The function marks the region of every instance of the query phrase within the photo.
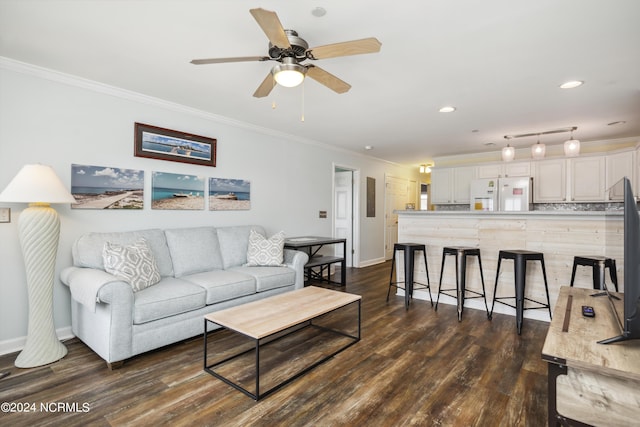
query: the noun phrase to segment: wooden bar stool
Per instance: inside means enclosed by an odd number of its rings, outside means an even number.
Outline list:
[[[592,268],[593,289],[603,290],[606,286],[605,281],[605,269],[609,267],[609,272],[611,280],[614,285],[616,293],[618,290],[618,285],[615,259],[602,256],[575,256],[574,259],[570,286],[572,287],[574,283],[577,266],[588,266]]]
[[[396,243],[394,246],[390,279],[387,297],[387,303],[389,299],[391,287],[396,287],[396,289],[404,289],[405,293],[405,307],[407,310],[413,295],[414,285],[420,285],[418,289],[428,289],[431,305],[433,305],[430,289],[430,284],[426,252],[426,247],[424,244],[410,243]],[[427,279],[427,284],[420,283],[414,281],[414,260],[415,252],[422,252],[425,264],[425,268]],[[404,282],[393,282],[393,277],[397,251],[402,251],[404,258]],[[404,286],[397,286],[401,283],[404,283]]]
[[[503,304],[516,309],[517,333],[521,334],[523,319],[523,311],[529,309],[548,309],[550,317],[552,316],[551,312],[547,280],[543,253],[524,250],[500,250],[497,267],[492,306],[490,314],[490,319],[496,302]],[[526,265],[527,261],[540,261],[543,275],[547,300],[547,304],[525,297]],[[514,261],[514,273],[516,297],[515,295],[516,305],[514,306],[500,300],[504,299],[512,299],[515,297],[496,297],[496,293],[497,289],[501,263],[503,259],[510,259]],[[531,307],[524,307],[525,300],[536,304],[539,306]]]
[[[441,271],[437,299],[435,306],[435,310],[437,310],[439,301],[439,297],[441,293],[457,299],[458,321],[461,321],[464,305],[464,300],[472,298],[483,298],[488,318],[489,318],[489,311],[486,299],[485,288],[480,253],[480,249],[469,247],[443,247]],[[481,279],[482,287],[482,293],[475,291],[466,289],[466,261],[469,256],[477,256]],[[456,257],[456,288],[442,289],[442,281],[446,257],[451,255]],[[456,291],[456,295],[448,294],[451,291]],[[466,293],[471,293],[475,295],[468,297]]]

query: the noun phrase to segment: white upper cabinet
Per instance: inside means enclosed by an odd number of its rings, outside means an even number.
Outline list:
[[[510,162],[504,164],[504,177],[526,177],[531,176],[531,162]]]
[[[531,176],[531,163],[527,161],[528,162],[515,162],[497,163],[477,166],[477,177],[480,178],[516,177]]]
[[[619,180],[626,176],[631,180],[632,185],[635,183],[634,178],[634,156],[637,153],[631,152],[622,152],[620,153],[612,154],[606,156],[606,181],[605,185],[606,191],[606,200],[617,201],[623,200],[623,186],[614,186]],[[638,189],[636,184],[634,190],[637,194]]]
[[[571,190],[570,197],[570,201],[575,202],[603,202],[605,199],[605,191],[606,187],[605,180],[605,156],[593,156],[589,157],[580,157],[569,159],[570,183]]]
[[[453,168],[433,168],[431,172],[431,204],[447,204],[452,203],[451,190],[453,179]]]
[[[476,178],[476,166],[470,167],[442,168],[433,168],[431,174],[431,192],[432,204],[467,204],[470,200],[470,184],[472,180]]]
[[[461,167],[455,169],[453,189],[452,191],[453,199],[453,203],[460,204],[466,204],[470,203],[470,185],[472,180],[476,178],[476,166],[471,167]]]
[[[538,203],[566,202],[566,159],[553,159],[551,160],[542,160],[533,162],[533,187],[534,191],[533,202]]]
[[[608,153],[590,154],[569,158],[552,158],[528,161],[494,162],[469,166],[434,168],[431,175],[431,196],[433,204],[467,204],[470,198],[470,183],[474,179],[533,176],[533,203],[587,203],[592,202],[601,203],[609,201],[620,201],[623,197],[621,186],[612,188],[617,181],[626,176],[630,179],[636,196],[640,196],[640,146],[636,148],[626,148]]]

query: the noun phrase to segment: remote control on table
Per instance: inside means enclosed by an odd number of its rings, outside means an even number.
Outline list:
[[[592,306],[582,306],[582,312],[583,316],[588,317],[595,317],[595,312]]]

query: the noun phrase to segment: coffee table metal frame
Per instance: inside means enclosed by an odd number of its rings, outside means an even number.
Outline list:
[[[205,317],[204,324],[204,370],[213,376],[219,379],[257,401],[269,395],[350,347],[360,341],[361,337],[361,298],[359,298],[328,311],[320,313],[310,319],[302,321],[296,324],[260,338],[256,338],[221,325],[221,328],[213,332],[217,332],[226,329],[238,334],[254,340],[254,348],[249,349],[212,364],[207,365],[208,345],[208,336],[207,329],[208,323],[216,324]],[[260,348],[263,343],[267,344],[283,338],[308,327],[320,329],[353,339],[353,341],[344,346],[307,367],[273,387],[261,393],[260,392]],[[229,361],[244,355],[252,351],[255,351],[255,362],[256,374],[255,393],[251,392],[240,385],[225,377],[214,370],[217,367]],[[358,306],[358,328],[357,335],[353,335],[337,330],[314,324],[313,321],[318,318],[356,303]],[[288,330],[291,330],[274,339],[269,339]]]

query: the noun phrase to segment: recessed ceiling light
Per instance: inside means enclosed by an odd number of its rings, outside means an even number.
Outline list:
[[[578,87],[585,83],[583,82],[585,81],[574,80],[576,81],[569,81],[564,83],[560,85],[560,88],[565,89],[570,89]]]
[[[479,129],[474,129],[470,132],[474,133],[478,133],[479,131]]]
[[[311,14],[316,17],[320,17],[324,16],[327,12],[326,9],[325,9],[321,7],[314,7],[316,8],[312,9]]]
[[[495,143],[491,142],[487,142],[483,145],[490,147],[491,146],[495,146]]]
[[[457,109],[456,108],[451,106],[446,106],[441,108],[440,107],[439,112],[447,113],[452,112],[453,112]]]
[[[367,150],[372,150],[373,148],[373,146],[369,145],[368,145],[364,147],[366,151]]]
[[[607,124],[609,125],[607,126],[612,126],[624,124],[627,122],[625,121],[615,121]]]

